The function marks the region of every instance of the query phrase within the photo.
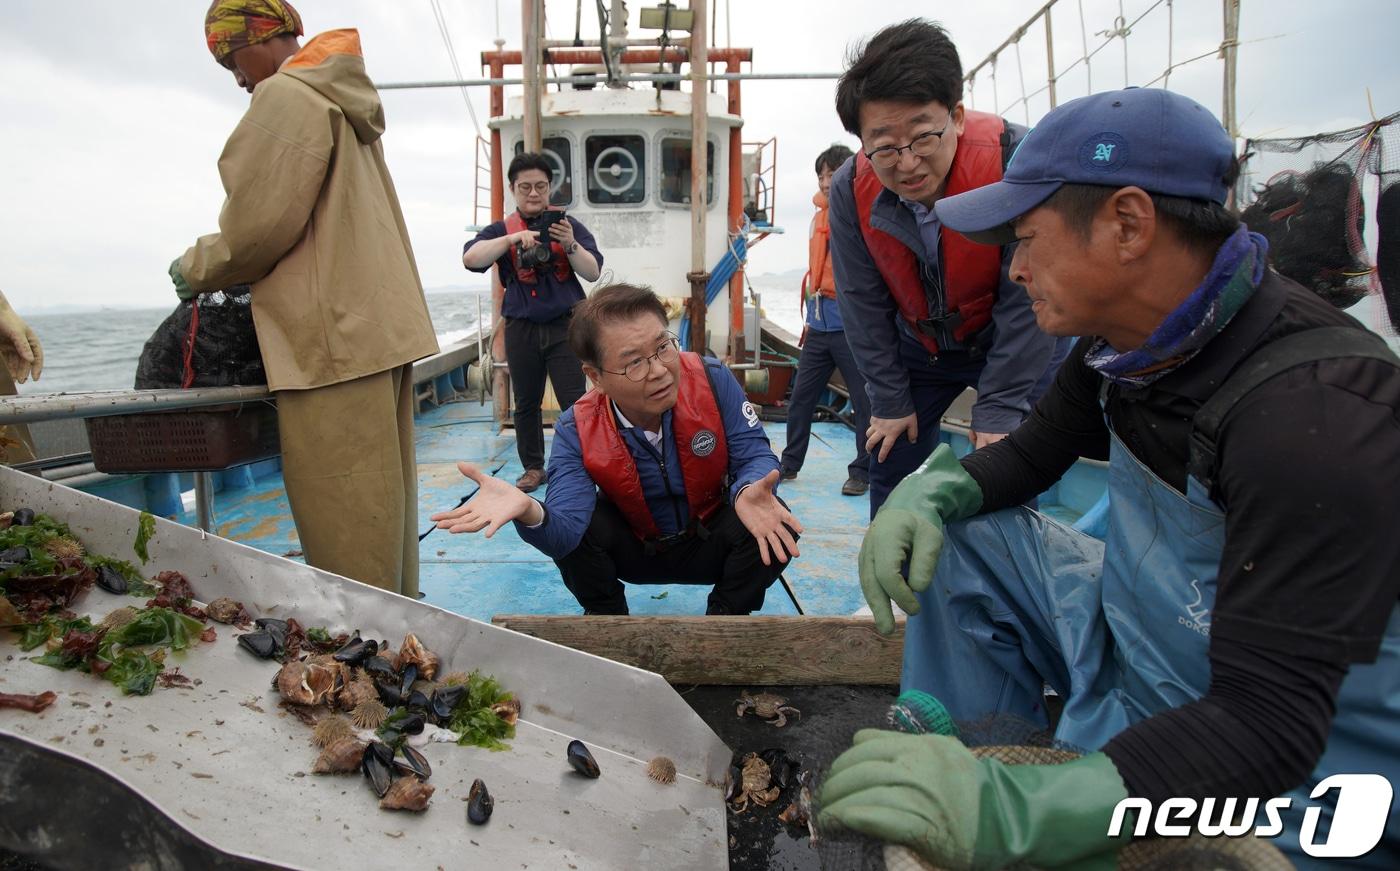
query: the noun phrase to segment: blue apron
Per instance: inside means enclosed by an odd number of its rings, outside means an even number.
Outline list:
[[[1224,515],[1192,477],[1184,497],[1142,465],[1114,435],[1110,456],[1108,534],[1102,543],[1025,508],[1008,509],[948,525],[944,550],[929,590],[920,595],[921,611],[907,622],[902,689],[920,688],[943,700],[956,719],[974,721],[996,711],[1044,725],[1042,686],[1049,683],[1066,701],[1055,738],[1074,747],[1095,751],[1133,722],[1202,697],[1209,686],[1209,630],[1224,539]],[[1393,613],[1376,663],[1351,667],[1341,687],[1327,749],[1308,783],[1288,794],[1293,804],[1282,816],[1286,831],[1274,843],[1302,868],[1322,863],[1300,852],[1299,832],[1306,807],[1320,806],[1319,843],[1329,826],[1337,792],[1313,802],[1310,788],[1329,773],[1381,773],[1400,789],[1400,607]],[[1382,844],[1351,867],[1400,868],[1400,813],[1392,812]]]

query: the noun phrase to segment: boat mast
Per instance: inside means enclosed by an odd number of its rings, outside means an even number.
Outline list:
[[[526,0],[522,3],[523,67],[523,139],[525,151],[538,153],[542,150],[541,117],[542,86],[540,82],[541,74],[541,42],[540,37],[543,0]]]
[[[692,126],[691,149],[691,270],[686,274],[691,290],[690,308],[691,336],[691,350],[702,354],[706,347],[706,290],[709,278],[705,250],[707,203],[707,82],[708,52],[706,28],[706,0],[691,0],[692,22],[690,55]]]

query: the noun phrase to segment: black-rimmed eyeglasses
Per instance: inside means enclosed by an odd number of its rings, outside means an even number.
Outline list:
[[[888,145],[864,153],[873,165],[882,168],[891,168],[899,162],[904,151],[908,150],[917,156],[926,157],[935,153],[941,143],[941,138],[946,132],[951,123],[951,114],[942,130],[925,132],[915,137],[907,144],[903,146]]]

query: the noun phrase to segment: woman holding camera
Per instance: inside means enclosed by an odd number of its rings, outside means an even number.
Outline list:
[[[484,272],[496,264],[504,290],[501,314],[504,319],[506,355],[513,387],[514,417],[518,451],[524,471],[515,485],[528,494],[545,482],[545,461],[541,406],[547,374],[553,385],[561,410],[569,408],[587,389],[578,359],[568,347],[567,333],[573,307],[585,297],[580,280],[595,281],[604,260],[591,233],[578,221],[548,207],[553,178],[551,166],[541,154],[526,152],[514,157],[506,174],[518,209],[511,215],[482,229],[464,248],[463,264],[469,271]]]

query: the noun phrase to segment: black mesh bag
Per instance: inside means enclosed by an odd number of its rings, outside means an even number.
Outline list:
[[[163,321],[147,341],[139,359],[135,381],[136,389],[180,388],[264,385],[267,381],[257,342],[251,309],[251,295],[246,284],[180,302],[172,314]]]

